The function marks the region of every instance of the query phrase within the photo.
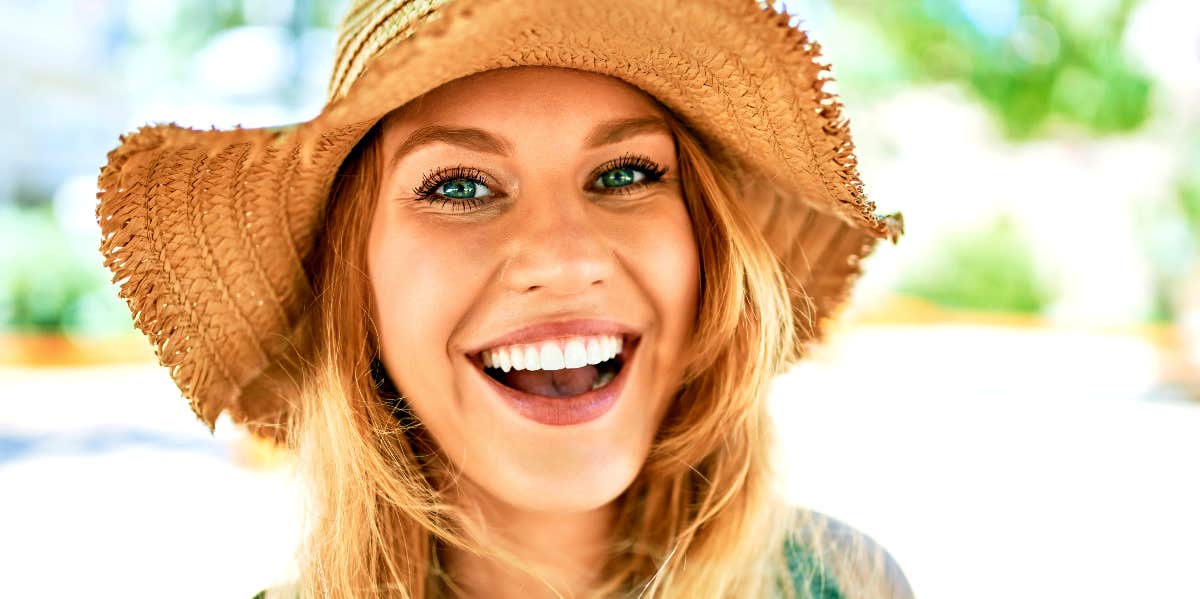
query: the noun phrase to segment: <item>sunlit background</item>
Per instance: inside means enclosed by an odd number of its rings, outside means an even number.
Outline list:
[[[810,0],[785,3],[822,44],[851,118],[867,192],[883,211],[903,210],[909,231],[898,246],[880,246],[831,340],[813,359],[778,381],[773,398],[788,466],[784,489],[793,500],[845,520],[883,543],[902,565],[919,597],[930,599],[1037,597],[1200,598],[1200,133],[1200,4],[1192,0]],[[196,127],[273,125],[309,119],[321,109],[342,2],[318,0],[4,0],[0,29],[0,109],[5,114],[0,149],[0,597],[246,597],[289,575],[300,515],[286,460],[223,421],[212,436],[194,418],[131,321],[100,263],[94,206],[96,174],[120,134],[149,122],[169,121]]]

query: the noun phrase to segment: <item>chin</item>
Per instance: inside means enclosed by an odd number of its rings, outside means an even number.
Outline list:
[[[637,475],[643,460],[637,460],[632,456],[615,460],[610,458],[589,464],[580,464],[566,470],[559,468],[547,469],[529,465],[516,466],[503,477],[503,483],[494,476],[487,490],[497,499],[514,508],[530,512],[559,513],[574,513],[594,510],[606,506],[628,489]]]

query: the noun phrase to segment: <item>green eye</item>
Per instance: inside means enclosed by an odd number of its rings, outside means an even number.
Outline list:
[[[637,169],[625,167],[610,170],[602,174],[598,179],[600,186],[606,188],[623,187],[640,181],[646,178],[645,174]]]
[[[462,200],[467,199],[476,199],[476,192],[481,189],[485,192],[481,198],[491,194],[487,186],[482,183],[463,178],[459,178],[448,181],[441,185],[442,194],[449,198]]]

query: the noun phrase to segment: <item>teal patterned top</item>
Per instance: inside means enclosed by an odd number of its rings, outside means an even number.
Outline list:
[[[790,573],[799,597],[815,599],[845,599],[843,595],[833,579],[816,558],[809,552],[804,550],[800,545],[789,539],[785,550]],[[256,594],[252,599],[267,599],[267,591],[263,590]],[[803,594],[805,588],[809,593],[807,597]]]
[[[805,597],[803,590],[808,589],[808,596],[814,599],[845,599],[832,576],[823,566],[820,560],[793,538],[789,537],[785,545],[785,554],[794,585],[799,597]]]
[[[824,599],[845,599],[833,578],[814,555],[793,538],[789,537],[785,545],[785,553],[789,570],[799,598]],[[267,599],[267,591],[263,590],[256,594],[252,599]],[[808,592],[807,596],[803,594],[806,588]]]

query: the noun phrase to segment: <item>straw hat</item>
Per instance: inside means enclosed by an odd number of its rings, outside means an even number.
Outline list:
[[[323,223],[327,197],[340,164],[364,134],[387,112],[444,83],[483,70],[523,65],[568,67],[615,76],[648,92],[688,124],[722,158],[758,180],[778,182],[792,194],[746,194],[746,207],[796,283],[791,296],[806,338],[817,339],[822,322],[844,301],[859,270],[859,262],[881,238],[895,241],[903,231],[899,215],[877,216],[864,194],[842,105],[825,88],[829,69],[819,61],[820,46],[789,23],[789,16],[750,0],[390,0],[355,0],[341,26],[327,102],[319,116],[300,124],[261,129],[195,130],[171,124],[148,126],[122,137],[100,173],[97,214],[102,230],[101,252],[135,319],[197,415],[211,428],[222,410],[260,434],[279,438],[295,388],[296,347],[306,331],[304,314],[314,294],[305,265]]]

